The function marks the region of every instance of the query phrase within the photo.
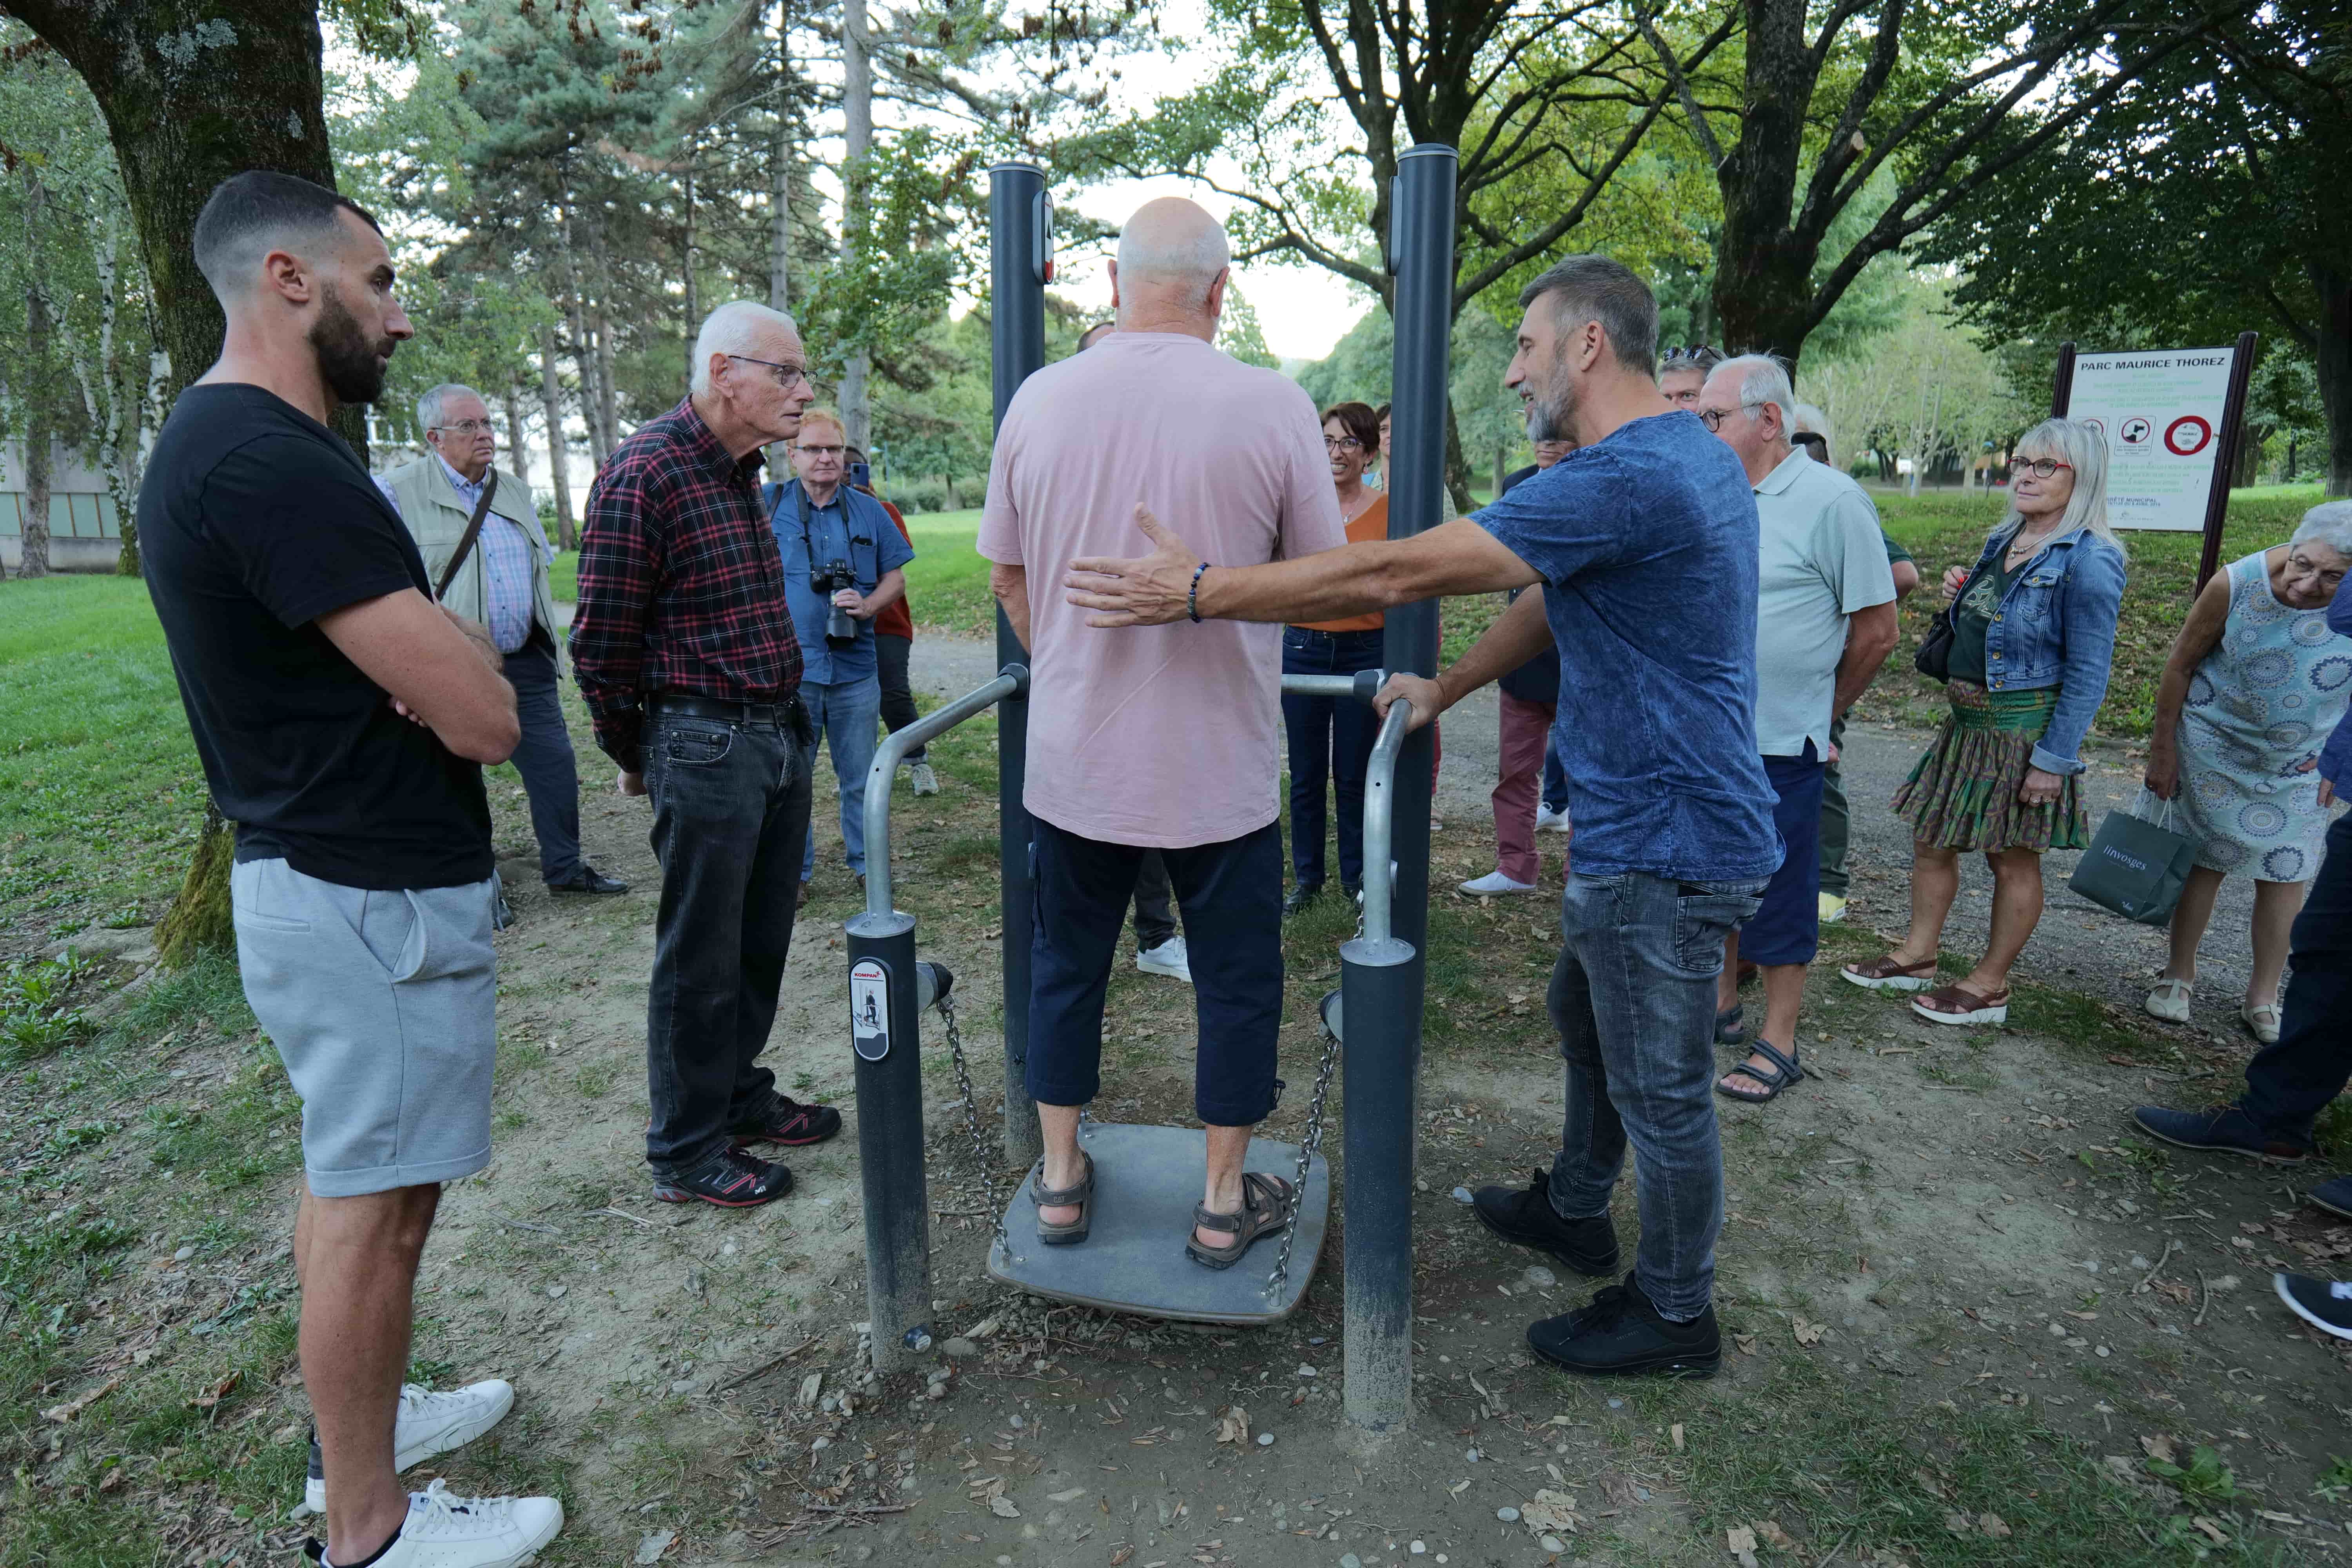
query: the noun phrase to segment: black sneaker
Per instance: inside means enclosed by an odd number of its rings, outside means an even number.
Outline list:
[[[2234,1103],[2190,1112],[2153,1106],[2140,1106],[2132,1112],[2132,1120],[2142,1131],[2177,1146],[2211,1152],[2231,1152],[2270,1163],[2291,1164],[2303,1163],[2312,1152],[2307,1147],[2268,1137]]]
[[[1580,1273],[1596,1277],[1612,1275],[1621,1257],[1612,1221],[1606,1215],[1574,1220],[1559,1217],[1549,1200],[1549,1173],[1538,1168],[1526,1190],[1490,1185],[1473,1194],[1473,1213],[1486,1229],[1507,1242],[1546,1252]]]
[[[1285,918],[1299,914],[1321,895],[1321,883],[1297,885],[1286,899],[1282,907]]]
[[[698,1200],[726,1207],[758,1206],[781,1197],[791,1192],[794,1181],[786,1167],[758,1159],[730,1147],[689,1171],[656,1179],[655,1196],[665,1203],[686,1203]]]
[[[2299,1318],[2326,1333],[2340,1339],[2352,1340],[2352,1283],[2325,1281],[2281,1271],[2274,1275],[2274,1288],[2282,1301]]]
[[[762,1142],[789,1146],[804,1146],[824,1142],[837,1135],[843,1124],[840,1113],[832,1107],[801,1103],[779,1094],[766,1115],[732,1129],[732,1139],[737,1149]]]
[[[1541,1359],[1564,1369],[1590,1375],[1658,1374],[1674,1377],[1711,1378],[1720,1364],[1720,1340],[1717,1321],[1711,1307],[1696,1319],[1681,1324],[1663,1318],[1629,1274],[1623,1284],[1602,1288],[1588,1307],[1531,1324],[1526,1334],[1529,1348]]]

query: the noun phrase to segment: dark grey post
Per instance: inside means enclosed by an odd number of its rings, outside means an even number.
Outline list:
[[[884,1055],[869,1060],[870,1035],[859,1040],[855,1061],[858,1145],[866,1233],[866,1259],[873,1363],[886,1374],[908,1367],[931,1347],[928,1321],[931,1287],[917,983],[916,920],[904,912],[867,910],[845,926],[854,1008],[858,1005],[856,976],[863,962],[877,961],[887,973],[887,1008],[882,1012]],[[887,837],[871,845],[871,853],[887,859]]]
[[[1412,1177],[1426,942],[1432,733],[1426,727],[1404,738],[1391,778],[1366,781],[1366,931],[1342,947],[1347,1243],[1344,1289],[1345,1412],[1351,1425],[1375,1433],[1400,1429],[1412,1415]],[[1442,144],[1420,144],[1402,154],[1392,208],[1394,349],[1390,515],[1391,538],[1406,537],[1437,524],[1445,515],[1443,471],[1453,277],[1455,151]],[[1433,600],[1388,612],[1384,658],[1389,669],[1434,674],[1438,650],[1437,605]],[[1386,838],[1396,866],[1389,919],[1376,920],[1375,838]],[[1405,705],[1399,704],[1384,726],[1383,744],[1391,747]]]
[[[1007,1164],[1026,1166],[1041,1157],[1042,1141],[1034,1104],[1025,1089],[1034,899],[1030,870],[1031,820],[1022,801],[1025,773],[1026,688],[999,707],[1000,833],[1002,905],[1003,1045],[1005,1056],[1004,1144]],[[1000,425],[1019,385],[1044,363],[1044,289],[1050,268],[1050,236],[1044,171],[1030,163],[1006,162],[990,170],[992,366],[994,422]],[[997,660],[1000,668],[1029,661],[1001,607],[997,616]]]

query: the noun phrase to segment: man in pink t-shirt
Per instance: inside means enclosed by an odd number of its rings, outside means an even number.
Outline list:
[[[998,434],[977,550],[994,563],[990,583],[1032,658],[1024,803],[1033,817],[1036,910],[1026,1084],[1039,1109],[1046,1153],[1037,1186],[1040,1240],[1051,1246],[1086,1239],[1097,1173],[1076,1142],[1079,1109],[1097,1095],[1101,1025],[1109,967],[1144,849],[1161,850],[1182,914],[1197,994],[1196,1111],[1207,1126],[1207,1182],[1186,1251],[1204,1266],[1225,1268],[1288,1217],[1295,1195],[1282,1177],[1242,1170],[1251,1130],[1272,1110],[1280,1007],[1282,848],[1278,826],[1280,627],[1213,622],[1093,632],[1055,586],[1076,558],[1129,553],[1138,546],[1137,509],[1202,520],[1200,545],[1213,563],[1259,563],[1337,548],[1344,540],[1313,402],[1277,372],[1244,366],[1213,346],[1229,276],[1223,230],[1197,205],[1173,197],[1146,204],[1125,226],[1111,274],[1119,328],[1087,352],[1036,372],[1013,398]]]

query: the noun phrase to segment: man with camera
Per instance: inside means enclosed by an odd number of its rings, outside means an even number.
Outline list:
[[[846,435],[838,418],[814,409],[805,413],[791,449],[794,479],[761,489],[782,562],[787,599],[803,657],[802,701],[829,750],[840,787],[840,825],[848,867],[862,883],[865,873],[864,805],[866,777],[877,747],[880,701],[879,667],[873,622],[877,613],[905,596],[904,566],[914,552],[873,495],[846,484]],[[804,903],[815,863],[813,830],[801,859],[799,900]]]

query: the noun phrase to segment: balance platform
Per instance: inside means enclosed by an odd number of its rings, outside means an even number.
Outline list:
[[[1081,1124],[1080,1145],[1096,1163],[1096,1194],[1089,1238],[1075,1246],[1046,1247],[1037,1237],[1033,1191],[1040,1171],[1034,1165],[1013,1195],[1003,1223],[1013,1257],[1003,1242],[992,1243],[988,1265],[991,1277],[1045,1299],[1169,1320],[1244,1325],[1277,1322],[1296,1310],[1317,1267],[1327,1233],[1330,1196],[1328,1165],[1318,1154],[1308,1167],[1287,1279],[1278,1297],[1265,1294],[1282,1244],[1278,1233],[1259,1241],[1231,1269],[1213,1270],[1192,1261],[1183,1246],[1202,1189],[1206,1135],[1202,1130],[1089,1121]],[[1295,1180],[1300,1149],[1296,1144],[1254,1137],[1244,1168]]]

